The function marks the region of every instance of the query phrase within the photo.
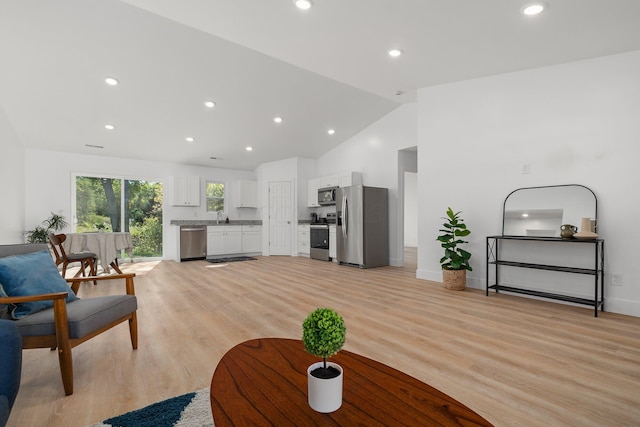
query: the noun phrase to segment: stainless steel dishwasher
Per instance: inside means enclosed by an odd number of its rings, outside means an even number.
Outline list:
[[[198,259],[205,259],[207,252],[207,227],[204,225],[192,225],[188,226],[180,226],[180,261]]]

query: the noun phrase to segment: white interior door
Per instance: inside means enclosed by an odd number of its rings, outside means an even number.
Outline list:
[[[285,181],[269,182],[269,235],[269,255],[291,255],[292,215],[291,186],[291,182]]]

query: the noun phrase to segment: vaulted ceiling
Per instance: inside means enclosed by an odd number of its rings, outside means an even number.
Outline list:
[[[310,10],[300,10],[289,0],[0,0],[0,106],[24,146],[29,148],[248,170],[254,170],[259,164],[292,157],[317,158],[404,103],[415,101],[418,88],[484,76],[498,74],[640,49],[640,0],[546,0],[547,9],[535,18],[520,13],[527,0],[315,0]],[[394,59],[386,53],[391,48],[401,49],[404,54]],[[108,75],[120,81],[116,87],[104,83]],[[206,108],[204,101],[215,101],[215,108]]]

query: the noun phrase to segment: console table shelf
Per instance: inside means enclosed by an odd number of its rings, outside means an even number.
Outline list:
[[[552,271],[558,271],[562,272],[582,274],[593,275],[596,273],[596,270],[590,269],[571,267],[538,264],[526,263],[522,262],[502,261],[492,261],[488,264],[493,264],[509,266],[516,267],[536,269]]]
[[[501,291],[516,293],[564,301],[594,307],[594,316],[598,317],[598,309],[604,311],[604,239],[586,240],[563,239],[554,237],[508,236],[487,236],[486,241],[487,266],[486,271],[486,295],[489,296],[489,289],[493,289],[497,293]],[[500,260],[500,242],[505,240],[520,241],[532,241],[562,244],[588,244],[594,247],[594,268],[582,268],[567,266],[550,265]],[[576,297],[562,294],[517,287],[500,285],[499,280],[500,266],[543,270],[594,276],[594,299]],[[490,265],[495,265],[495,284],[490,285]]]

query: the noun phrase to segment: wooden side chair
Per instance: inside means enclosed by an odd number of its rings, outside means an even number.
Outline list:
[[[125,274],[91,277],[62,278],[53,260],[46,244],[20,244],[16,245],[0,245],[0,308],[7,306],[8,312],[4,315],[14,321],[22,338],[22,349],[43,348],[57,349],[60,368],[65,394],[70,396],[73,392],[73,373],[72,348],[106,331],[123,322],[128,322],[132,348],[136,349],[138,345],[137,318],[137,300],[134,290],[134,274]],[[110,286],[123,279],[126,293],[81,299],[76,297],[81,281],[106,280]]]
[[[86,278],[85,270],[89,267],[89,276],[96,276],[97,268],[97,255],[91,252],[73,253],[67,254],[63,247],[63,243],[66,239],[66,234],[49,234],[49,239],[55,258],[55,265],[58,266],[62,263],[62,277],[66,277],[66,272],[68,264],[79,262],[81,267],[74,277],[82,276]],[[95,280],[94,285],[98,283]]]

